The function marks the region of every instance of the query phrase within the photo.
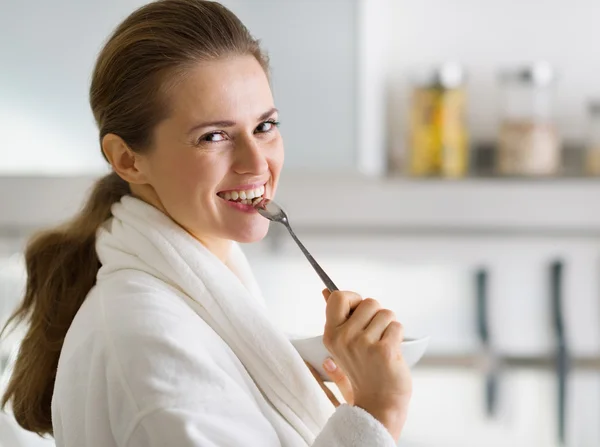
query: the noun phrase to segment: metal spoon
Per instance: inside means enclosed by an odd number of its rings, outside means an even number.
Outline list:
[[[333,282],[320,266],[294,233],[291,227],[287,216],[283,209],[273,201],[265,199],[255,205],[258,212],[264,217],[271,221],[284,224],[291,236],[330,292],[339,290]]]

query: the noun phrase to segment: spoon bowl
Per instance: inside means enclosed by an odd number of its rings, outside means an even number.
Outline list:
[[[260,215],[266,218],[271,221],[285,224],[288,223],[287,215],[283,209],[273,201],[268,199],[264,199],[255,206]]]

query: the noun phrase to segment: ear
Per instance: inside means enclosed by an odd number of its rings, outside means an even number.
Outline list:
[[[128,146],[122,138],[114,134],[106,134],[102,140],[102,150],[113,169],[118,175],[130,184],[148,184],[148,177],[142,168],[141,157],[143,156],[135,152]]]

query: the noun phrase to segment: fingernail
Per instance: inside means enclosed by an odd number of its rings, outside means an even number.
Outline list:
[[[337,368],[337,367],[333,360],[329,358],[324,362],[323,366],[328,372],[332,372],[336,370]]]

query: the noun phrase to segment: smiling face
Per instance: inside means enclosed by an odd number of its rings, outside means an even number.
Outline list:
[[[169,89],[167,98],[171,112],[170,116],[156,127],[151,150],[142,155],[136,154],[136,168],[143,174],[144,184],[132,184],[132,192],[162,210],[210,249],[223,241],[254,242],[264,237],[268,229],[268,221],[259,215],[248,201],[262,195],[266,198],[273,198],[283,161],[283,142],[278,129],[278,117],[267,76],[257,60],[251,56],[234,56],[230,58],[199,63]]]

